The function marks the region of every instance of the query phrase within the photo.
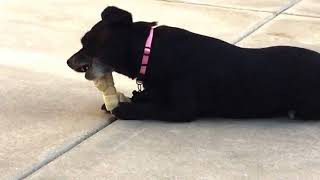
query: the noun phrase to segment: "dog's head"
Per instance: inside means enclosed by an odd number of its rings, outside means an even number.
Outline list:
[[[94,80],[99,78],[113,71],[117,71],[125,74],[129,70],[123,69],[128,66],[127,63],[129,55],[129,50],[130,30],[133,23],[132,19],[132,15],[128,12],[115,7],[108,7],[101,13],[102,20],[93,26],[91,30],[87,32],[81,40],[82,48],[70,58],[67,62],[70,68],[78,72],[85,73],[85,78],[89,80]]]

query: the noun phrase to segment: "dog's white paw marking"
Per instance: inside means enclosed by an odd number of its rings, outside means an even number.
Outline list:
[[[293,119],[291,120],[295,119],[295,116],[296,112],[294,110],[290,110],[289,112],[288,110],[288,115],[289,119]]]

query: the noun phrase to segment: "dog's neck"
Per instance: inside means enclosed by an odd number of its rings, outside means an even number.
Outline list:
[[[133,79],[137,78],[137,77],[139,73],[141,64],[141,60],[143,55],[145,44],[149,34],[152,26],[156,25],[156,23],[141,22],[137,22],[133,24],[132,28],[131,41],[131,45],[128,60],[128,76]]]

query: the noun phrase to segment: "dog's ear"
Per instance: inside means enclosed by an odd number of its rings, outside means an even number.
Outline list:
[[[129,25],[133,23],[132,16],[129,12],[126,11],[113,6],[109,6],[103,11],[101,15],[102,21],[106,23],[107,24],[114,24]]]

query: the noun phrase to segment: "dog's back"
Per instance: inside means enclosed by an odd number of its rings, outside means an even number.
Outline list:
[[[161,76],[160,81],[153,81],[158,84],[164,84],[171,78],[189,78],[189,82],[196,82],[194,87],[181,87],[181,92],[186,88],[192,88],[196,89],[196,98],[197,112],[201,115],[211,115],[227,117],[269,117],[282,115],[283,116],[287,115],[288,111],[296,111],[298,116],[309,119],[318,114],[316,108],[320,107],[320,85],[320,55],[316,52],[301,48],[285,46],[279,46],[257,49],[240,48],[217,39],[204,36],[180,29],[165,26],[159,28],[153,54],[151,76]],[[308,109],[314,109],[315,113],[304,113]]]

